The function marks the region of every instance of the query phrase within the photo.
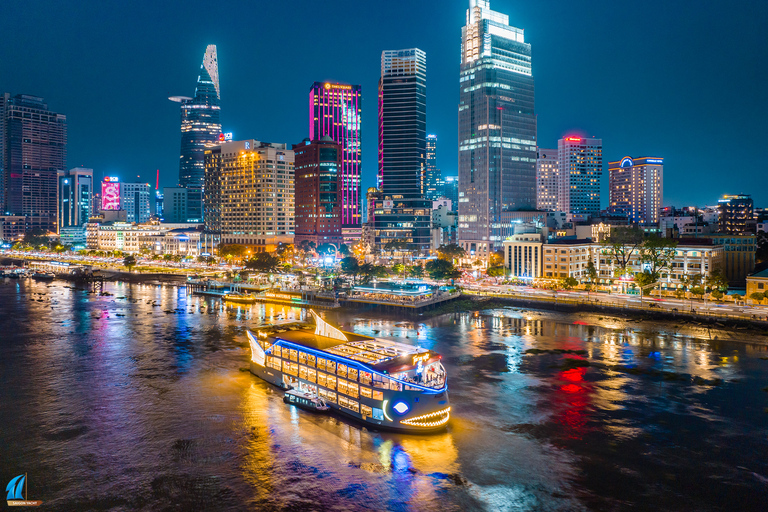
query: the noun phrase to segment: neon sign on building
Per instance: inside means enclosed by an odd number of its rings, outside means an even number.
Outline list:
[[[120,184],[117,177],[105,177],[104,182],[102,182],[102,191],[101,210],[120,210]]]

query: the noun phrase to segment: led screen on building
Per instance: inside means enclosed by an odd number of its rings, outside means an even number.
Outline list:
[[[120,210],[120,182],[104,181],[102,184],[102,197],[101,210]]]

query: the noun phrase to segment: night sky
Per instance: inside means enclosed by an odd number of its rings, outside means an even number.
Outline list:
[[[363,186],[374,185],[376,166],[376,99],[381,50],[419,47],[427,52],[428,131],[439,137],[438,165],[445,175],[457,174],[457,115],[460,36],[468,0],[310,1],[149,2],[3,0],[0,6],[0,91],[44,96],[51,109],[67,115],[69,129],[68,166],[94,167],[96,176],[116,175],[125,181],[153,181],[159,167],[162,187],[176,185],[180,139],[178,105],[167,100],[170,95],[192,96],[206,44],[217,44],[222,98],[222,125],[238,139],[251,138],[272,142],[298,143],[308,135],[308,90],[313,81],[333,80],[363,85]],[[522,28],[532,46],[540,147],[555,147],[558,138],[570,132],[599,137],[604,140],[604,208],[607,204],[607,163],[625,155],[665,157],[665,205],[714,204],[722,193],[751,193],[759,206],[768,206],[767,166],[764,155],[768,132],[768,2],[759,0],[700,1],[648,0],[643,2],[538,0],[534,1],[491,0],[491,8],[509,15],[511,25]]]

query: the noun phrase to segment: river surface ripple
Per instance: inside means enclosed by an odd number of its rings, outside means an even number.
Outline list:
[[[440,434],[421,436],[373,432],[336,417],[315,415],[284,405],[281,392],[248,373],[249,349],[243,332],[264,322],[304,317],[304,310],[273,305],[235,306],[188,294],[183,287],[106,283],[104,296],[60,282],[1,281],[0,289],[0,484],[27,472],[28,498],[45,501],[39,511],[130,510],[408,510],[429,511],[500,510],[516,511],[641,510],[766,510],[768,499],[768,392],[768,347],[758,342],[713,341],[677,334],[676,325],[642,329],[623,320],[509,308],[454,314],[414,321],[371,313],[326,313],[327,318],[354,332],[392,338],[441,352],[447,372],[453,413],[449,428]]]

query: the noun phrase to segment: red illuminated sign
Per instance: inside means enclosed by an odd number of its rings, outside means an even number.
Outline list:
[[[120,210],[120,184],[115,181],[108,181],[105,177],[105,180],[102,184],[102,197],[101,210]]]
[[[581,141],[581,139],[580,137],[576,137],[570,136],[572,137],[566,137],[565,140],[568,141],[572,141],[577,142]]]

